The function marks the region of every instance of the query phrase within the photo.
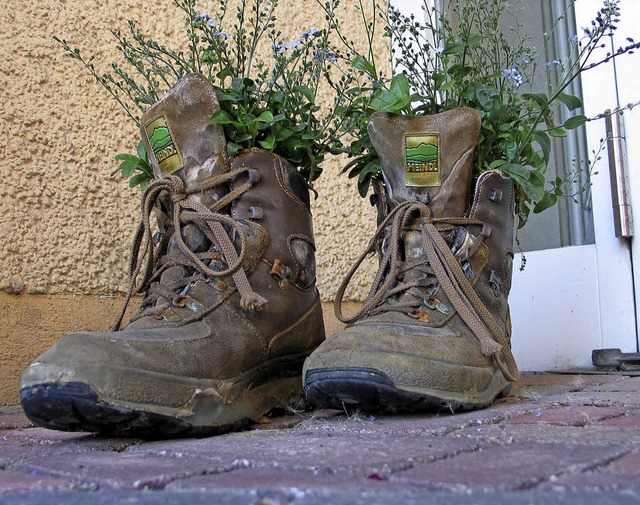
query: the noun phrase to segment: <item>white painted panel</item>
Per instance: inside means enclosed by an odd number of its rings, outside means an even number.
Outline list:
[[[512,288],[509,300],[513,324],[512,349],[519,367],[523,371],[560,370],[570,368],[591,366],[591,349],[601,348],[599,301],[597,295],[596,250],[594,245],[585,245],[525,253],[526,267],[523,271],[519,270],[521,254],[515,256]]]
[[[594,227],[596,242],[596,256],[602,333],[602,348],[620,348],[626,352],[635,351],[637,346],[633,284],[633,275],[630,253],[630,246],[626,239],[617,239],[615,235],[607,154],[604,150],[601,160],[594,166],[597,174],[592,177],[592,194],[594,213]],[[592,118],[607,109],[614,109],[617,105],[617,90],[613,64],[609,62],[582,74],[583,95],[585,114]],[[595,14],[602,6],[602,0],[582,0],[575,3],[578,30],[589,25]],[[587,122],[587,140],[590,151],[597,150],[601,140],[606,138],[605,120]],[[636,70],[640,64],[636,55],[626,55],[617,64],[635,65]],[[621,3],[625,19],[629,14],[629,10],[635,4],[638,10],[638,0],[626,0]]]

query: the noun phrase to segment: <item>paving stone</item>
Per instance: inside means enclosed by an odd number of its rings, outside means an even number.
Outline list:
[[[33,424],[28,419],[22,412],[17,411],[15,412],[0,412],[0,430],[16,429],[25,428],[33,426]]]
[[[640,409],[635,409],[627,412],[625,415],[613,418],[607,419],[602,420],[596,423],[599,426],[605,426],[622,428],[640,431]]]
[[[125,489],[160,489],[170,481],[208,472],[224,471],[205,459],[160,457],[145,455],[106,452],[92,452],[94,453],[64,454],[50,457],[45,460],[26,460],[15,466],[14,470],[31,474],[63,478],[72,482],[81,483],[99,488]]]
[[[578,375],[568,374],[546,374],[523,375],[513,386],[512,395],[528,398],[533,398],[545,395],[581,391],[590,388],[619,382],[625,379],[627,376],[605,375],[592,375],[582,374]]]
[[[32,428],[16,430],[5,430],[0,433],[0,468],[11,468],[25,460],[47,458],[58,454],[77,453],[95,451],[122,451],[127,447],[139,442],[132,439],[102,438],[94,435],[83,433],[77,433],[59,432],[42,428]]]
[[[546,396],[539,399],[529,405],[537,405],[541,407],[548,405],[575,406],[582,405],[586,406],[588,405],[601,407],[622,406],[633,408],[640,408],[640,394],[632,392],[597,392],[583,391],[581,392],[575,392]]]
[[[631,452],[613,461],[607,465],[600,468],[596,468],[591,471],[575,475],[565,476],[552,480],[540,487],[542,489],[563,490],[588,489],[611,490],[635,490],[640,489],[640,453],[635,452]]]
[[[317,421],[311,420],[303,423],[296,427],[294,431],[306,434],[310,434],[314,432],[334,433],[376,433],[380,434],[399,433],[418,435],[444,435],[478,423],[485,424],[495,424],[512,416],[520,415],[531,410],[529,405],[498,403],[489,408],[478,411],[453,413],[446,411],[397,416],[389,415],[361,415],[355,419],[343,417]]]
[[[51,430],[39,427],[31,427],[31,428],[7,430],[0,430],[0,439],[18,440],[28,442],[32,442],[45,443],[75,441],[80,440],[93,439],[97,438],[95,435],[87,433],[67,432]]]
[[[640,391],[640,377],[634,377],[632,378],[626,378],[622,380],[614,382],[591,386],[585,389],[586,391],[603,392],[635,392]]]
[[[467,453],[399,472],[391,476],[391,480],[398,480],[412,486],[425,487],[433,489],[467,491],[528,489],[558,474],[578,472],[623,455],[624,451],[619,448],[552,444],[523,443],[515,442],[511,444],[499,444],[471,453]]]
[[[537,442],[541,444],[558,444],[602,445],[615,446],[621,448],[640,448],[640,433],[634,429],[627,429],[623,427],[605,426],[599,424],[588,426],[562,426],[550,424],[502,424],[498,425],[470,427],[450,435],[448,437],[464,437],[477,439],[484,443],[497,442],[505,443],[516,442]]]
[[[628,411],[623,407],[605,407],[583,406],[579,405],[536,410],[537,411],[523,415],[510,418],[505,421],[506,424],[552,424],[564,426],[584,426],[589,424],[593,424],[604,419],[622,416]]]
[[[43,490],[67,490],[77,487],[72,483],[62,480],[46,477],[10,471],[0,470],[0,503],[3,503],[3,494],[9,492],[19,492]]]
[[[143,444],[128,449],[127,453],[139,453],[156,455],[193,456],[212,459],[218,466],[229,465],[233,460],[246,461],[247,466],[277,467],[304,470],[356,473],[362,475],[387,472],[392,468],[413,460],[423,462],[477,449],[480,442],[470,439],[449,439],[431,436],[398,435],[388,438],[381,437],[377,434],[295,434],[291,432],[254,432],[242,434],[232,434],[207,439],[163,442]]]
[[[255,490],[257,493],[274,492],[285,498],[285,503],[293,500],[302,498],[311,491],[328,491],[335,492],[358,491],[374,491],[387,488],[383,481],[377,478],[358,477],[342,474],[319,473],[306,471],[290,471],[260,468],[238,470],[212,475],[206,475],[172,482],[167,487],[167,491],[196,491],[203,492],[213,489]]]

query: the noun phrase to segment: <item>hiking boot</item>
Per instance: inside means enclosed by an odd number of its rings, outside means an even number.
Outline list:
[[[48,428],[71,431],[91,431],[155,437],[208,434],[236,429],[301,394],[301,370],[305,358],[324,338],[321,308],[315,284],[315,254],[308,188],[304,180],[289,163],[268,151],[245,151],[227,160],[223,132],[208,121],[219,105],[210,83],[202,76],[188,74],[141,118],[141,129],[157,179],[151,181],[142,198],[142,221],[135,238],[131,266],[132,292],[145,293],[141,310],[124,329],[101,333],[78,333],[67,335],[37,359],[23,373],[20,397],[25,414],[33,421]],[[151,215],[157,213],[159,232],[152,232]]]
[[[487,407],[499,395],[507,394],[518,373],[510,348],[511,327],[507,299],[511,282],[515,202],[513,181],[498,171],[485,172],[478,177],[473,200],[469,202],[473,154],[480,130],[480,119],[473,109],[462,108],[427,117],[409,117],[386,113],[375,113],[370,119],[368,127],[372,142],[380,157],[384,182],[376,191],[379,227],[368,247],[351,270],[339,290],[335,302],[336,317],[349,325],[325,341],[306,361],[303,373],[305,393],[311,402],[341,408],[352,404],[362,408],[395,411],[445,407],[455,410]],[[348,283],[364,258],[375,251],[379,255],[379,269],[361,311],[351,317],[343,317],[341,303]]]

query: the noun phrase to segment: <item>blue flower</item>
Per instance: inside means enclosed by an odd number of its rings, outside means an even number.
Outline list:
[[[331,54],[327,56],[327,59],[328,61],[333,63],[337,61],[338,59],[339,58],[335,55]]]
[[[440,43],[438,47],[433,49],[436,54],[443,54],[445,48],[443,43]]]
[[[298,47],[302,45],[302,41],[300,40],[295,40],[286,45],[287,49],[292,49]]]
[[[301,34],[301,38],[304,39],[314,36],[319,33],[320,33],[321,30],[314,28],[313,28],[308,31]]]
[[[229,39],[229,35],[223,32],[218,31],[213,33],[213,36],[218,37],[224,39]]]
[[[276,54],[282,54],[287,50],[287,46],[285,43],[281,42],[275,46],[274,47],[275,51],[276,49]]]
[[[219,23],[212,19],[208,19],[207,24],[208,26],[213,28],[219,26]]]
[[[508,68],[502,71],[501,76],[502,78],[507,79],[512,81],[515,87],[518,87],[524,83],[524,77],[516,67],[512,68]]]
[[[199,13],[195,18],[196,22],[197,21],[209,20],[210,18],[209,14],[205,13]]]

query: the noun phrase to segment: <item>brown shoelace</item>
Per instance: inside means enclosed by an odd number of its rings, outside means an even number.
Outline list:
[[[232,275],[234,282],[239,293],[241,306],[248,310],[257,310],[267,302],[264,298],[254,292],[242,267],[246,254],[246,235],[240,224],[234,218],[218,212],[251,188],[252,183],[248,181],[229,192],[209,208],[196,199],[195,195],[227,183],[240,175],[249,171],[249,167],[242,167],[228,172],[212,176],[204,181],[185,185],[181,178],[174,175],[151,181],[143,194],[141,206],[142,217],[134,238],[129,269],[130,275],[130,289],[123,309],[112,328],[114,332],[119,329],[131,297],[135,294],[147,291],[151,283],[158,279],[163,271],[177,264],[192,268],[205,277],[217,278]],[[173,258],[159,265],[158,248],[155,247],[152,236],[151,216],[160,197],[165,193],[169,195],[173,206],[173,233],[183,258]],[[182,233],[183,226],[192,222],[212,243],[218,245],[220,252],[193,252],[184,241]],[[228,268],[221,270],[212,269],[204,261],[217,259],[222,255],[226,261]],[[241,248],[238,252],[229,235],[237,237]],[[177,286],[170,286],[166,291],[170,291]]]
[[[418,266],[416,261],[402,262],[401,257],[402,232],[409,226],[420,228],[422,245],[426,254],[426,260],[419,260],[425,272],[432,273],[457,312],[479,341],[483,355],[492,357],[507,379],[513,381],[518,379],[518,369],[511,351],[508,337],[480,299],[436,225],[453,226],[484,225],[480,220],[460,217],[433,218],[427,205],[420,202],[409,201],[396,206],[379,226],[367,248],[358,259],[345,278],[336,295],[334,309],[336,317],[343,322],[352,323],[364,317],[392,310],[405,312],[420,303],[418,290],[430,284],[422,280],[399,282],[398,278],[406,271]],[[342,301],[349,282],[365,257],[376,252],[376,245],[384,233],[388,233],[388,246],[382,254],[378,271],[362,307],[355,315],[346,318],[342,313]],[[415,302],[401,301],[392,302],[391,298],[407,291],[415,296]]]

